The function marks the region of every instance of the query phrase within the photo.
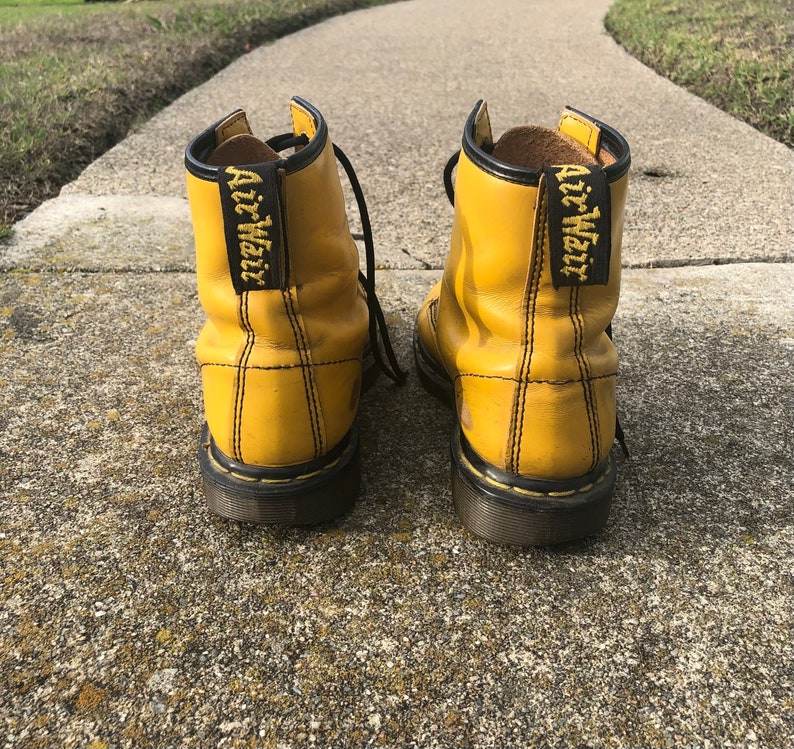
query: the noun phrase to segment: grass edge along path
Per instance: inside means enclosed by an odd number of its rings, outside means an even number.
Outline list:
[[[605,29],[631,55],[661,75],[789,147],[794,147],[794,2],[790,0],[614,0],[604,20]]]
[[[0,25],[0,130],[4,135],[0,143],[0,240],[9,239],[13,224],[57,192],[140,123],[253,48],[338,14],[394,0],[195,0],[189,3],[160,1],[131,4],[67,5],[68,13],[48,13]]]

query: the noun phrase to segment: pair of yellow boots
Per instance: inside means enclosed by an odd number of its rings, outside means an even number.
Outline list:
[[[418,315],[413,342],[417,373],[428,390],[454,403],[456,416],[451,443],[453,504],[464,527],[498,544],[543,545],[567,541],[596,533],[607,521],[617,471],[610,453],[615,437],[617,356],[609,328],[618,303],[621,268],[620,249],[630,156],[627,141],[612,128],[572,109],[564,111],[557,130],[526,126],[512,128],[494,143],[485,103],[479,101],[466,122],[461,151],[448,163],[444,178],[455,213],[450,248],[442,280],[433,288]],[[244,112],[238,111],[199,134],[186,150],[187,184],[196,242],[198,295],[208,318],[195,347],[202,374],[206,421],[199,457],[208,507],[225,518],[256,523],[305,524],[326,521],[346,512],[357,497],[360,475],[357,412],[361,390],[379,367],[399,383],[405,376],[397,365],[375,293],[372,235],[360,186],[344,154],[331,143],[325,118],[305,100],[291,100],[292,131],[264,142],[253,136]],[[347,170],[362,216],[368,273],[360,273],[358,251],[348,226],[336,159]]]

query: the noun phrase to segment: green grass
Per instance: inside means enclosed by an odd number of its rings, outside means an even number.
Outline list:
[[[63,184],[75,178],[83,168],[128,133],[130,129],[255,46],[332,15],[388,0],[161,0],[132,3],[82,3],[75,0],[42,3],[30,0],[0,1],[0,238],[8,235],[8,226],[57,192]]]
[[[789,0],[615,0],[605,20],[606,28],[628,52],[662,75],[788,146],[794,148],[794,4]]]
[[[84,0],[26,0],[0,0],[0,28],[19,22],[52,14],[58,15],[92,7],[84,4]]]

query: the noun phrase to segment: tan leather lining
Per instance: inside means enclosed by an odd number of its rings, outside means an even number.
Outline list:
[[[280,156],[262,141],[250,134],[239,134],[231,137],[215,149],[207,160],[208,164],[215,166],[238,166],[248,164],[254,164],[279,160]]]
[[[587,149],[572,138],[547,128],[532,126],[519,126],[506,131],[499,139],[494,148],[492,154],[497,159],[516,166],[531,169],[539,169],[545,166],[564,164],[592,165],[598,162]]]

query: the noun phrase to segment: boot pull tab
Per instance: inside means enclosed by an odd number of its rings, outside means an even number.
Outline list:
[[[281,177],[283,173],[283,161],[279,160],[243,166],[228,166],[218,169],[218,176],[227,252],[231,277],[235,292],[238,296],[244,292],[281,288],[284,272],[282,257],[285,253],[284,221],[281,188]]]
[[[611,243],[610,189],[603,169],[598,165],[575,165],[544,166],[543,171],[547,202],[548,228],[552,281],[555,289],[565,287],[608,284],[611,258]]]
[[[252,133],[245,111],[238,109],[223,120],[215,127],[216,146],[219,146],[231,138],[237,135],[251,135]]]
[[[570,137],[588,149],[593,156],[597,156],[600,148],[601,130],[595,123],[582,113],[570,108],[566,108],[561,115],[558,127],[559,132]]]
[[[477,146],[487,151],[493,146],[493,141],[492,130],[486,102],[480,99],[475,108],[476,112],[474,119],[472,136]]]

